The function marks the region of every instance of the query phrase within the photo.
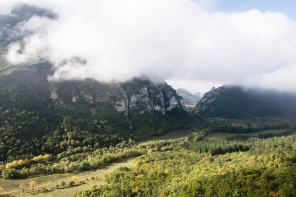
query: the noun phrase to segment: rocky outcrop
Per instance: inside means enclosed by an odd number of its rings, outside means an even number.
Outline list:
[[[203,112],[207,110],[208,110],[211,105],[225,88],[224,86],[217,88],[213,87],[209,92],[205,93],[203,97],[201,99],[197,104],[194,109],[193,112],[194,115],[199,115]]]
[[[122,112],[126,115],[136,116],[146,112],[150,113],[159,112],[163,114],[176,108],[185,109],[182,97],[179,96],[173,88],[164,82],[160,83],[155,83],[147,79],[137,79],[139,78],[122,83],[102,83],[94,80],[74,81],[51,82],[51,87],[50,98],[55,99],[60,98],[67,102],[86,102],[90,104],[107,103],[114,107],[115,111]]]
[[[176,108],[185,109],[182,97],[178,96],[173,88],[164,82],[160,83],[155,83],[149,80],[145,79],[134,79],[132,80],[121,84],[127,98],[125,103],[127,103],[129,114],[133,116],[136,115],[141,114],[145,112],[152,113],[157,111],[163,114]]]

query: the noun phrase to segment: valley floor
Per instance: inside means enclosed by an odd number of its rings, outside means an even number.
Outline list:
[[[133,146],[132,150],[144,151],[142,156],[134,157],[129,157],[116,162],[111,162],[101,169],[81,172],[44,175],[37,176],[30,178],[14,180],[0,180],[0,186],[6,190],[0,196],[47,196],[64,197],[78,195],[84,196],[88,191],[90,192],[86,196],[99,191],[111,191],[119,185],[122,180],[119,176],[128,176],[142,172],[144,174],[128,178],[122,184],[126,186],[129,184],[134,185],[141,184],[141,176],[151,176],[149,181],[144,179],[145,184],[151,181],[151,183],[157,182],[162,183],[164,187],[170,188],[170,172],[173,172],[176,185],[185,180],[184,184],[189,184],[192,177],[198,177],[203,182],[197,182],[202,185],[206,177],[210,175],[210,180],[216,176],[222,179],[228,173],[235,173],[229,169],[235,168],[241,170],[243,174],[246,166],[252,167],[253,163],[256,170],[261,170],[258,166],[263,165],[262,160],[269,165],[274,165],[272,158],[276,156],[277,147],[280,143],[272,145],[274,141],[261,141],[267,144],[263,147],[269,146],[273,147],[274,151],[270,152],[261,146],[261,142],[249,140],[244,147],[244,142],[235,141],[225,141],[225,139],[234,138],[243,136],[248,137],[258,137],[271,134],[276,135],[286,134],[287,130],[283,129],[281,130],[266,130],[248,134],[219,133],[201,134],[193,133],[189,130],[176,130],[149,141],[141,142]],[[290,146],[279,149],[281,151],[286,151],[289,155],[296,144],[291,141],[296,139],[288,136],[287,139],[278,138],[277,140],[289,140]],[[146,192],[160,192],[156,185],[154,191],[153,188],[140,190],[135,187],[132,191],[144,194]],[[29,186],[29,181],[35,181],[37,185],[34,193]],[[160,179],[149,173],[149,167],[154,169],[158,176],[165,176]],[[74,186],[68,187],[69,181],[75,176],[75,182]],[[120,148],[114,146],[115,151],[120,150],[130,150],[127,146]],[[187,177],[182,175],[181,168],[192,175]],[[195,171],[190,172],[194,167],[198,171],[202,172],[195,175]],[[19,188],[19,185],[25,185],[24,192]],[[276,166],[274,169],[269,166],[270,170],[282,170]],[[62,182],[66,182],[66,187],[61,187]],[[202,187],[197,190],[205,192]],[[277,191],[276,187],[269,191]],[[171,163],[166,163],[168,160],[164,158],[167,157]],[[248,158],[255,158],[254,162]],[[175,168],[178,162],[180,167]],[[135,177],[138,182],[133,182]],[[289,165],[289,169],[294,168]],[[191,170],[187,169],[190,165]],[[162,166],[163,169],[157,169]],[[80,184],[81,181],[86,183]],[[179,178],[178,173],[181,173]],[[126,191],[131,191],[127,188]],[[59,185],[57,190],[57,183]]]
[[[14,180],[10,180],[0,179],[0,186],[6,190],[0,196],[51,196],[60,197],[72,196],[76,193],[80,191],[85,190],[101,185],[105,183],[104,178],[107,174],[109,174],[113,172],[121,167],[134,167],[135,158],[131,158],[118,162],[114,162],[102,169],[95,170],[91,171],[80,172],[74,173],[64,173],[58,174],[42,175],[30,178]],[[178,139],[186,137],[194,132],[190,130],[181,129],[166,133],[162,136],[157,137],[153,138],[148,141],[142,141],[137,143],[138,145],[140,144],[152,142],[156,140],[165,140]],[[56,185],[62,182],[68,183],[74,175],[77,179],[77,184],[81,181],[86,181],[86,184],[80,184],[76,186],[59,189],[56,188]],[[33,192],[31,188],[28,185],[30,181],[34,181],[38,184],[35,189],[35,191],[38,190],[38,192]],[[24,192],[19,188],[19,184],[20,185],[28,186],[24,189]],[[41,192],[44,185],[49,190],[45,192]],[[96,179],[92,180],[92,177],[96,177]]]
[[[99,169],[94,171],[90,171],[75,173],[56,174],[48,175],[42,175],[37,177],[20,180],[6,180],[0,179],[0,183],[1,187],[5,188],[5,192],[1,195],[14,196],[49,196],[62,197],[73,196],[77,192],[84,190],[89,189],[96,185],[100,185],[105,183],[104,179],[105,175],[109,174],[121,167],[134,167],[134,158],[132,158],[124,161],[113,163],[103,169]],[[42,186],[46,185],[51,190],[46,192],[29,193],[33,190],[30,188],[25,189],[25,193],[23,193],[19,187],[20,184],[27,185],[30,181],[34,181],[38,184],[35,190],[42,190]],[[76,176],[77,182],[84,181],[87,179],[86,184],[82,184],[77,186],[61,189],[56,189],[56,184],[60,184],[63,181],[68,183],[72,176]],[[92,180],[91,177],[98,177],[98,179]]]

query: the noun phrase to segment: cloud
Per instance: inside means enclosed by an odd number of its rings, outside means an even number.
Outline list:
[[[296,84],[296,80],[295,76],[296,72],[296,66],[287,67],[289,66],[285,67],[279,69],[269,73],[263,74],[257,76],[253,76],[249,78],[245,81],[245,85],[247,85],[250,87],[256,88],[256,84],[253,82],[259,83],[262,88],[269,89],[275,89],[283,91],[295,91],[295,86],[294,88],[293,84]]]
[[[190,85],[191,81],[199,82],[208,87],[210,83],[217,84],[240,84],[250,86],[266,87],[279,89],[296,90],[285,74],[296,75],[296,70],[291,68],[296,66],[296,24],[283,13],[267,12],[261,12],[255,9],[244,12],[234,13],[213,12],[209,11],[216,1],[205,4],[206,1],[180,0],[66,0],[47,0],[39,1],[35,0],[19,1],[4,0],[1,11],[17,2],[23,2],[54,10],[59,17],[55,21],[42,17],[33,17],[24,25],[23,29],[33,31],[34,34],[23,41],[24,45],[12,44],[7,57],[12,64],[40,58],[50,59],[56,69],[55,73],[50,80],[93,78],[104,81],[117,80],[121,81],[140,76],[147,76],[152,78],[178,82]],[[283,79],[287,83],[280,83]],[[279,80],[271,80],[275,77]]]

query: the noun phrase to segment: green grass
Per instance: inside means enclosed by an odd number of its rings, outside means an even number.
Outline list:
[[[62,180],[68,184],[72,176],[77,176],[77,182],[84,181],[87,179],[91,180],[91,176],[92,177],[104,178],[106,174],[112,173],[112,172],[120,167],[134,167],[134,158],[120,162],[111,164],[107,167],[103,169],[99,169],[94,171],[90,171],[75,173],[56,174],[48,175],[44,175],[36,177],[19,180],[0,180],[0,186],[5,189],[4,194],[7,192],[12,192],[5,194],[11,196],[20,196],[18,195],[27,196],[54,196],[56,197],[61,196],[65,197],[68,196],[72,196],[78,191],[88,189],[96,185],[100,185],[106,182],[102,180],[97,180],[84,184],[70,188],[60,189],[54,189],[56,190],[41,193],[31,194],[25,193],[23,194],[19,188],[19,185],[22,184],[26,186],[25,192],[33,191],[28,185],[30,181],[36,181],[38,185],[35,190],[40,190],[42,186],[46,185],[49,188],[55,188],[56,184],[60,184]]]
[[[180,130],[175,130],[164,134],[164,135],[152,138],[148,140],[142,141],[137,142],[137,144],[145,143],[149,141],[160,140],[171,140],[175,139],[188,137],[190,135],[195,131],[184,129],[178,129]]]
[[[177,130],[164,134],[164,135],[157,138],[159,140],[170,140],[180,138],[187,137],[194,132],[192,130],[180,129],[178,130]]]
[[[271,133],[275,135],[287,132],[289,130],[285,129],[277,129],[275,130],[264,130],[252,133],[239,134],[237,133],[229,133],[217,132],[213,132],[206,138],[209,140],[224,140],[231,137],[244,136],[258,137],[261,134],[269,134]]]

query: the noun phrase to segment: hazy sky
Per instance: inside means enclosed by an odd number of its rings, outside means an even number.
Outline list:
[[[183,87],[193,92],[204,92],[215,86],[226,84],[235,84],[253,87],[270,88],[287,91],[296,91],[296,39],[296,17],[293,12],[296,8],[296,1],[254,0],[19,0],[1,0],[0,7],[0,13],[7,14],[15,2],[29,3],[53,10],[60,17],[53,21],[46,18],[32,17],[21,29],[33,31],[33,35],[24,39],[25,47],[22,54],[17,53],[22,45],[16,43],[11,45],[7,57],[10,62],[15,64],[40,58],[48,58],[57,69],[51,80],[70,79],[77,78],[82,79],[91,77],[103,81],[117,80],[121,81],[140,76],[147,76],[154,79],[160,80],[164,79],[175,88]]]

